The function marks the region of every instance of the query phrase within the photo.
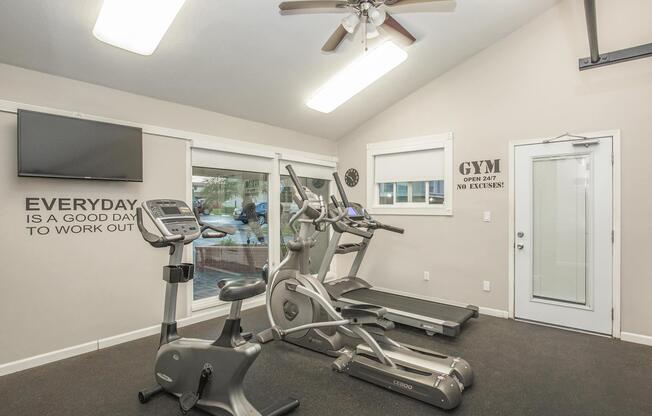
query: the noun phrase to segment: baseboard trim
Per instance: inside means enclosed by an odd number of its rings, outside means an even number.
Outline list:
[[[468,306],[468,303],[427,296],[420,295],[386,288],[374,286],[373,289],[379,291],[423,300],[451,305],[460,307],[464,307]],[[479,312],[481,315],[485,315],[507,319],[509,314],[508,311],[479,306]]]
[[[650,346],[652,346],[652,336],[650,336],[639,334],[627,332],[621,332],[621,340],[623,341],[635,343]]]
[[[160,325],[145,328],[101,339],[97,341],[98,346],[97,350],[111,347],[117,345],[157,334],[160,330]]]
[[[0,376],[6,375],[43,365],[98,350],[98,341],[92,341],[58,350],[30,357],[0,365]]]
[[[0,376],[3,376],[80,355],[158,334],[160,330],[160,325],[156,325],[120,334],[46,353],[18,360],[0,365]],[[227,315],[230,308],[230,304],[223,304],[213,309],[199,313],[196,313],[189,317],[183,318],[178,320],[178,326],[183,327]],[[260,306],[265,304],[265,296],[261,295],[243,302],[243,310]]]
[[[485,307],[479,307],[479,314],[484,315],[491,316],[506,319],[508,319],[509,315],[508,311]]]

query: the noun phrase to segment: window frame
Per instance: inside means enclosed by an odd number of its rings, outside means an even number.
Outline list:
[[[453,216],[453,132],[390,141],[371,143],[367,144],[367,210],[373,215],[416,215]],[[428,194],[429,190],[426,184],[426,199],[425,203],[401,202],[390,204],[379,204],[379,183],[375,183],[375,157],[379,155],[429,150],[444,149],[444,204],[429,204]],[[412,186],[408,185],[408,201],[410,200]],[[393,197],[396,201],[396,181],[392,187],[394,190]]]

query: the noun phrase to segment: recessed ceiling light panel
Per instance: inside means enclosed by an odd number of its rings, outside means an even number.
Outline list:
[[[151,55],[156,49],[181,8],[186,0],[104,0],[101,10],[93,30],[94,36],[101,41],[126,50],[143,55]]]
[[[407,57],[407,53],[401,48],[391,41],[388,41],[365,53],[338,73],[316,92],[314,96],[307,101],[307,106],[315,110],[325,113],[331,112],[403,62]]]

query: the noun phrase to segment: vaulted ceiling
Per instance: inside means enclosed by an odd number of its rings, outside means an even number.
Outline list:
[[[510,33],[555,4],[559,0],[458,0],[454,11],[420,12],[405,5],[405,12],[393,16],[416,36],[417,42],[406,49],[408,53],[407,61],[330,114],[323,114],[305,107],[305,101],[331,76],[363,52],[362,36],[345,40],[336,53],[324,54],[319,49],[343,18],[342,14],[279,15],[276,0],[188,0],[153,56],[141,56],[112,47],[96,40],[91,33],[101,5],[101,0],[0,0],[0,62],[231,115],[332,139],[336,139],[434,78]]]

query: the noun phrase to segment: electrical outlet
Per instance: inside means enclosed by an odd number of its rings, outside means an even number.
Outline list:
[[[484,211],[483,214],[483,221],[486,222],[491,222],[491,211]]]
[[[487,292],[490,292],[491,290],[491,283],[492,282],[484,280],[486,281],[483,281],[483,290]]]
[[[430,280],[430,276],[429,271],[424,271],[423,277],[424,281],[428,281]]]

